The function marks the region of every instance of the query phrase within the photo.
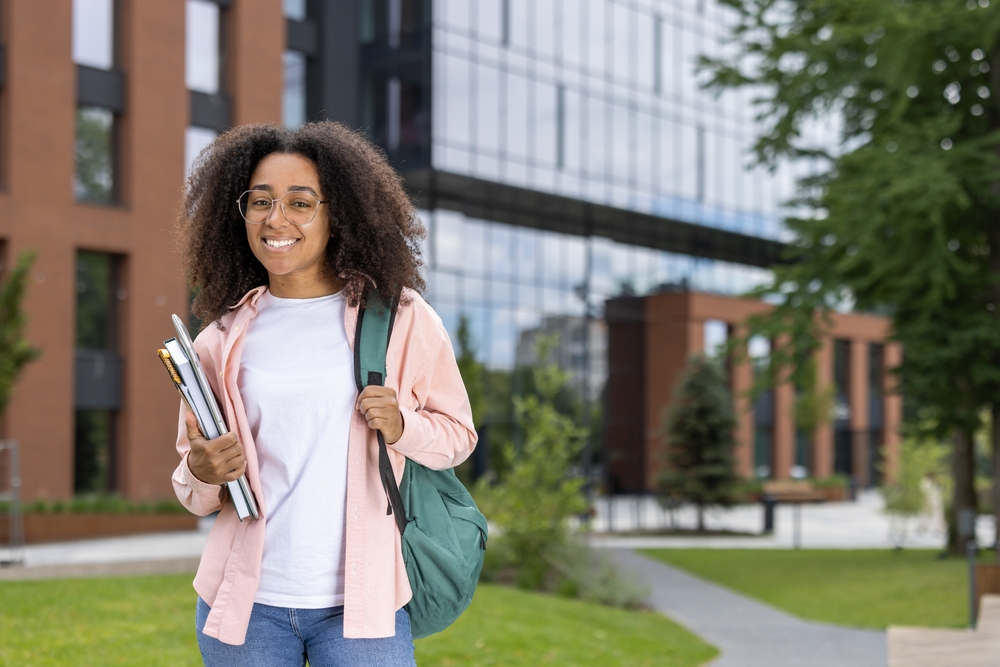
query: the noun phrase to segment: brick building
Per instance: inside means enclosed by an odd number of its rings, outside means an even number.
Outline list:
[[[883,470],[894,468],[898,450],[903,398],[892,392],[893,378],[887,371],[902,361],[900,345],[886,342],[889,320],[871,315],[832,313],[832,325],[817,356],[817,377],[820,388],[833,387],[833,417],[810,434],[797,430],[794,417],[795,388],[786,381],[760,396],[752,406],[747,392],[753,384],[755,368],[766,368],[771,342],[752,338],[744,361],[727,366],[738,422],[735,436],[738,472],[745,478],[827,477],[839,473],[867,487],[880,481]],[[752,315],[764,312],[771,306],[755,301],[682,290],[609,300],[606,312],[609,334],[606,442],[609,480],[616,490],[631,492],[654,491],[665,461],[662,431],[662,416],[687,359],[697,353],[711,354]]]

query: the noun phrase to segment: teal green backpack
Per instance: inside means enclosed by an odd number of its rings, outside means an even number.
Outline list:
[[[413,597],[405,608],[409,615],[413,638],[418,639],[442,631],[456,620],[471,602],[483,564],[487,537],[487,522],[470,495],[451,469],[441,471],[431,470],[407,458],[401,483],[397,487],[382,433],[378,431],[380,477],[388,499],[387,514],[394,515],[402,540],[402,552]],[[356,381],[359,393],[367,385],[384,385],[386,373],[386,353],[398,302],[395,298],[387,300],[372,289],[366,295],[367,307],[359,309],[354,349]]]

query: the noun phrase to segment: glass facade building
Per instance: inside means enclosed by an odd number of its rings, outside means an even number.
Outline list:
[[[794,197],[800,166],[752,167],[751,147],[760,129],[747,91],[714,93],[701,88],[705,77],[696,70],[699,56],[719,54],[732,17],[718,2],[707,0],[359,0],[339,3],[307,3],[304,21],[317,24],[320,51],[306,60],[306,118],[330,117],[361,127],[386,151],[417,201],[428,233],[425,251],[429,300],[456,341],[462,319],[467,320],[476,355],[489,369],[508,371],[533,360],[535,333],[559,334],[555,356],[580,396],[599,407],[608,373],[605,303],[613,297],[681,290],[740,295],[765,281],[789,234],[782,224],[784,202]],[[766,477],[773,472],[771,400],[759,404],[756,473]],[[704,336],[713,348],[724,343],[726,327],[708,326]],[[356,25],[355,44],[345,46],[343,25]],[[343,90],[358,90],[357,102],[344,105]],[[286,94],[294,95],[297,78],[288,76]]]
[[[377,68],[362,85],[363,123],[392,156],[406,154],[399,167],[428,164],[433,171],[535,191],[657,217],[777,241],[788,237],[781,223],[781,202],[793,196],[795,174],[786,164],[773,171],[747,168],[756,126],[746,93],[726,93],[718,98],[698,87],[697,56],[715,51],[728,21],[727,12],[714,2],[690,0],[684,2],[601,0],[438,0],[425,2],[367,2],[369,21],[386,22],[384,43],[377,26],[369,31],[371,60]],[[767,279],[768,271],[756,265],[666,250],[637,236],[630,244],[591,233],[565,233],[504,222],[441,207],[422,212],[428,228],[429,297],[453,335],[463,314],[468,317],[482,357],[493,368],[513,367],[524,332],[543,328],[553,318],[602,317],[604,300],[619,294],[646,294],[668,286],[739,295]],[[411,38],[430,58],[429,82],[413,75],[417,66],[379,72],[377,64],[391,58],[390,34],[406,30],[429,38],[429,45]],[[395,14],[427,17],[426,31],[391,25]],[[411,97],[428,96],[425,107],[405,101],[408,88]]]

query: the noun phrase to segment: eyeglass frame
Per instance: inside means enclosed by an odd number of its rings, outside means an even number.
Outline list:
[[[306,222],[298,223],[291,221],[285,213],[283,200],[288,194],[295,193],[304,193],[316,196],[315,194],[307,190],[291,190],[285,193],[282,197],[274,199],[270,199],[271,205],[271,209],[266,217],[261,222],[255,222],[248,220],[240,205],[241,198],[251,192],[261,192],[267,194],[265,190],[247,189],[236,199],[237,207],[246,223],[256,225],[265,224],[273,214],[274,202],[281,202],[279,209],[280,209],[283,218],[290,224],[296,226],[303,226],[309,224],[314,221],[318,212],[318,206],[322,204],[330,203],[330,200],[319,200],[317,196],[317,211],[310,220]]]

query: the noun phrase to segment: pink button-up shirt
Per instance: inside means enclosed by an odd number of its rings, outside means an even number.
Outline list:
[[[244,643],[260,574],[267,513],[260,486],[256,451],[237,382],[245,336],[257,312],[256,301],[267,287],[252,289],[222,321],[223,329],[212,323],[196,338],[194,346],[231,429],[235,432],[246,453],[248,481],[259,504],[261,519],[240,521],[231,502],[220,503],[220,486],[203,483],[191,473],[186,461],[190,450],[182,407],[176,444],[182,460],[171,477],[177,496],[189,511],[202,516],[221,509],[209,535],[193,587],[211,608],[203,633],[230,645]],[[399,483],[406,457],[433,469],[448,469],[467,459],[477,441],[468,398],[448,335],[438,316],[416,292],[406,291],[411,303],[398,309],[387,354],[387,385],[396,391],[405,427],[400,440],[387,448]],[[401,539],[393,517],[386,514],[387,501],[378,473],[378,447],[376,437],[359,411],[354,411],[350,427],[346,501],[344,635],[349,638],[373,638],[394,636],[395,614],[412,596],[401,552]],[[346,336],[353,348],[358,309],[347,306],[345,321]]]

